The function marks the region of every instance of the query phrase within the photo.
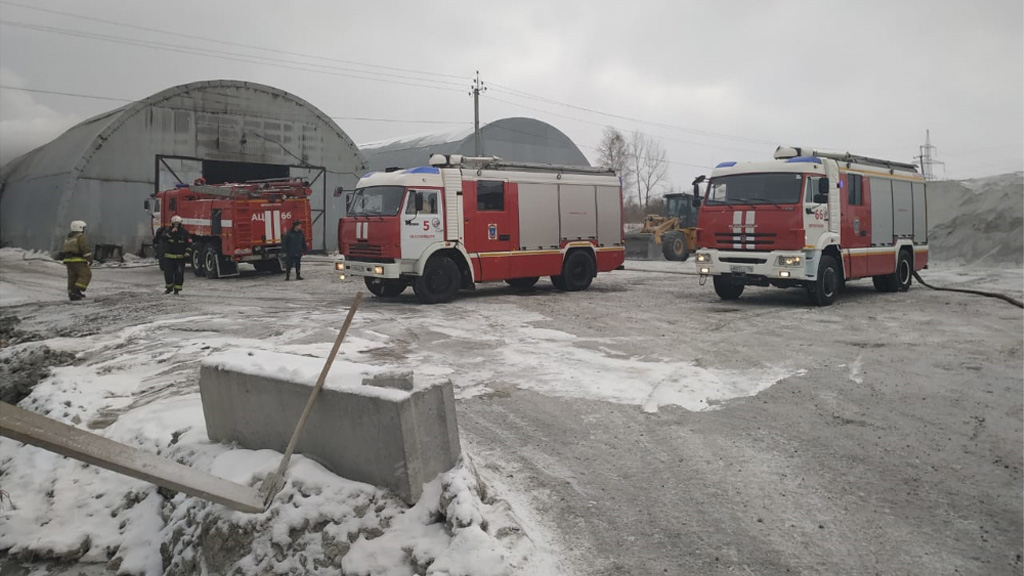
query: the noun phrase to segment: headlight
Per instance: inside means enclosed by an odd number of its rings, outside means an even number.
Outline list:
[[[344,271],[345,267],[345,265],[343,261],[339,262],[336,262],[335,267],[336,267],[336,271]]]
[[[708,267],[701,267],[699,271],[700,274],[705,275],[709,275],[710,273],[710,268]]]
[[[700,253],[696,254],[696,262],[701,263],[705,262],[709,262],[711,261],[711,257],[709,254],[705,253]]]
[[[384,271],[382,266],[375,266],[373,269],[373,273],[376,275],[383,275]]]
[[[777,266],[796,267],[800,266],[802,263],[802,256],[779,256],[777,259]]]

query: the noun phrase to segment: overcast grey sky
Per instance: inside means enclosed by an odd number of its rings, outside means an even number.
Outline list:
[[[549,122],[570,136],[592,160],[604,126],[643,131],[661,142],[667,152],[672,183],[681,187],[719,161],[769,158],[777,144],[807,145],[913,162],[928,130],[949,178],[986,176],[1024,169],[1024,4],[1019,0],[757,1],[518,1],[514,2],[386,1],[251,1],[0,0],[0,86],[0,140],[0,155],[4,161],[48,140],[83,119],[181,83],[223,78],[264,83],[295,94],[323,110],[356,142],[471,127],[473,112],[469,90],[475,70],[488,87],[481,101],[481,121],[524,115]],[[108,98],[112,100],[14,90],[10,87]]]

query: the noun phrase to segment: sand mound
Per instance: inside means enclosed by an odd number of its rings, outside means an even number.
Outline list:
[[[929,240],[931,256],[935,261],[990,265],[996,263],[1021,265],[1024,261],[1024,171],[1010,174],[962,181],[942,181],[928,183]]]

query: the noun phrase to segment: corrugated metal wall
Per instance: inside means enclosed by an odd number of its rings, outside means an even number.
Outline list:
[[[191,183],[203,159],[290,166],[293,176],[320,173],[310,167],[324,167],[328,174],[314,185],[312,208],[323,212],[313,230],[314,248],[337,249],[336,223],[343,213],[343,200],[330,194],[337,185],[352,187],[364,170],[364,158],[346,134],[322,112],[299,98],[267,86],[231,81],[210,81],[175,87],[108,115],[78,125],[54,141],[14,161],[6,171],[0,204],[0,236],[3,244],[50,251],[65,234],[70,220],[87,220],[92,243],[119,244],[132,253],[151,240],[149,217],[142,204],[155,190],[158,178],[163,188],[176,182],[168,169],[156,163],[159,156],[176,157],[167,163],[181,179]]]

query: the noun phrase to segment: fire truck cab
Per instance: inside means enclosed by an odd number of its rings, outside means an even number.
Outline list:
[[[622,193],[619,179],[611,169],[504,161],[496,157],[469,157],[434,154],[429,165],[407,169],[393,169],[367,174],[347,196],[347,213],[338,226],[340,257],[335,266],[342,276],[362,276],[369,291],[379,297],[397,296],[410,286],[423,304],[451,301],[461,288],[473,288],[478,282],[503,281],[517,288],[531,288],[542,276],[549,276],[556,289],[571,291],[587,290],[596,274],[621,268],[625,255],[622,220]]]
[[[771,162],[720,162],[707,181],[707,189],[700,206],[695,263],[702,283],[711,275],[718,297],[728,300],[739,298],[747,285],[806,288],[812,304],[830,306],[846,281],[871,277],[878,292],[903,292],[910,288],[914,271],[925,268],[928,263],[926,196],[925,182],[915,165],[849,154],[779,146]],[[703,176],[693,184],[696,193]]]

